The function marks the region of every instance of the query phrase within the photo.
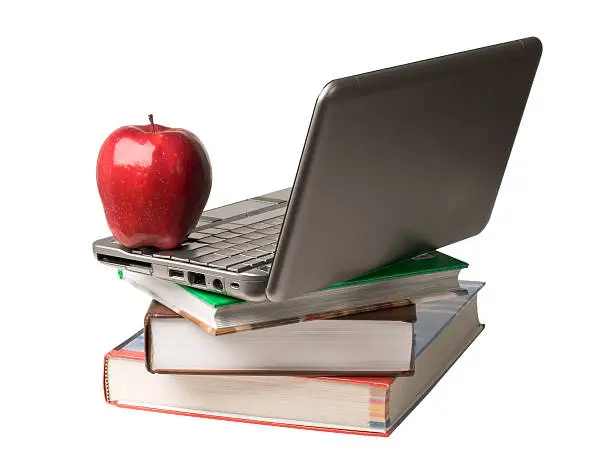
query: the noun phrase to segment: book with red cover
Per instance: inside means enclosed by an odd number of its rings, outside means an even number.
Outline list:
[[[388,436],[431,389],[485,327],[479,322],[476,299],[482,283],[462,282],[461,286],[469,292],[465,296],[427,302],[417,306],[417,321],[415,325],[415,374],[411,377],[324,377],[149,374],[145,369],[144,337],[141,331],[108,353],[104,361],[104,391],[107,402],[119,407],[286,427],[377,436]]]

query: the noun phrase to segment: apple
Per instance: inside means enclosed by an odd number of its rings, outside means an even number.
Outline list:
[[[209,197],[212,184],[212,169],[206,149],[200,140],[192,133],[186,130],[165,127],[154,123],[152,115],[149,116],[150,125],[123,126],[111,133],[100,147],[97,163],[97,185],[110,231],[120,244],[128,248],[151,246],[161,249],[171,249],[179,245],[195,227]]]

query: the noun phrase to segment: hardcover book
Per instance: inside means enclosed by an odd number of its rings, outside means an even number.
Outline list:
[[[342,432],[376,436],[388,436],[427,394],[485,327],[478,321],[477,294],[483,284],[474,282],[462,282],[460,286],[468,292],[463,296],[417,304],[417,321],[415,325],[415,374],[410,377],[325,377],[150,374],[145,367],[145,351],[144,337],[141,331],[108,353],[104,361],[104,391],[107,402],[120,407],[209,418],[315,430]]]
[[[413,303],[424,301],[430,298],[455,296],[463,293],[458,283],[458,274],[467,264],[440,252],[431,252],[415,258],[402,260],[361,276],[297,298],[276,303],[270,302],[246,302],[225,295],[192,288],[146,275],[128,271],[120,271],[120,277],[146,293],[165,306],[214,335],[219,335],[299,322],[306,319],[338,316],[372,310],[373,306],[398,300],[408,300]]]
[[[151,303],[145,319],[145,355],[147,369],[153,373],[282,375],[409,375],[413,373],[413,324],[416,317],[415,306],[405,299],[372,306],[372,310],[330,319],[319,319],[280,326],[273,329],[260,329],[214,338],[193,323],[155,301]]]

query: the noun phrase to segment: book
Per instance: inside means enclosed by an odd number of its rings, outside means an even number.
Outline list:
[[[326,431],[352,433],[376,436],[388,436],[429,392],[484,328],[478,319],[477,293],[484,284],[475,282],[462,282],[461,286],[467,291],[467,295],[417,304],[417,320],[415,324],[415,374],[410,377],[324,377],[151,374],[145,368],[144,337],[141,331],[108,353],[104,360],[104,393],[108,403],[120,407],[225,420]]]
[[[259,329],[215,338],[191,322],[156,301],[152,301],[145,317],[144,335],[145,343],[145,364],[150,373],[285,375],[383,375],[387,376],[408,375],[413,374],[413,324],[416,318],[415,305],[404,299],[372,306],[373,310],[329,319],[319,319],[308,322],[289,324],[270,329]]]
[[[280,302],[248,302],[217,293],[201,290],[156,278],[152,276],[124,270],[119,271],[120,277],[183,317],[197,324],[211,334],[220,335],[275,326],[303,321],[314,315],[321,317],[355,313],[370,310],[373,305],[405,299],[414,303],[436,296],[453,296],[461,293],[458,281],[459,272],[468,264],[440,252],[435,251],[414,258],[401,260],[358,277],[297,298]]]

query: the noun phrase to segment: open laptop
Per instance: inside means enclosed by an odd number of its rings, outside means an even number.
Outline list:
[[[403,257],[416,255],[478,234],[488,223],[541,56],[541,42],[535,37],[334,80],[325,85],[317,100],[293,187],[204,212],[195,230],[178,249],[161,251],[151,248],[129,250],[110,237],[95,242],[92,249],[100,262],[184,284],[254,301],[267,300],[276,301],[295,297],[363,273]]]

